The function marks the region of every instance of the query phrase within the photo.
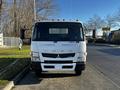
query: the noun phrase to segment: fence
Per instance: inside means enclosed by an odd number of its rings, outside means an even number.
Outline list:
[[[4,40],[3,44],[6,46],[14,47],[15,45],[15,47],[19,45],[19,38],[13,37],[3,37],[3,42]]]
[[[0,46],[3,46],[3,33],[0,33]]]

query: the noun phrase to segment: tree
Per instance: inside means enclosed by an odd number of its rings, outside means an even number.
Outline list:
[[[106,27],[110,27],[108,28],[115,27],[117,25],[116,20],[116,16],[112,15],[107,15],[105,22],[106,23]]]
[[[10,24],[7,23],[8,26],[9,24],[11,28],[12,28],[14,29],[11,29],[4,32],[7,32],[9,31],[12,32],[12,36],[13,34],[19,36],[19,32],[20,28],[26,27],[27,29],[31,29],[32,25],[34,21],[34,5],[33,0],[16,0],[16,4],[11,1],[14,4],[10,5],[7,6],[9,6],[8,13],[8,20]],[[56,12],[56,6],[54,2],[54,0],[36,0],[36,5],[37,15],[37,19],[48,19],[50,15],[52,15],[55,10]],[[14,24],[15,26],[14,28],[13,28]],[[15,24],[14,23],[15,21]]]
[[[103,27],[105,23],[104,20],[102,20],[100,16],[96,15],[93,16],[93,17],[89,19],[87,25],[89,26],[86,26],[90,29],[98,29],[102,27],[102,25]]]
[[[3,27],[2,29],[3,24],[2,26],[3,19],[2,17],[3,17],[5,9],[5,4],[6,0],[0,0],[0,32],[2,32]]]
[[[90,30],[90,25],[87,23],[83,23],[83,28],[85,32],[85,34],[87,34],[93,30],[91,28]]]
[[[92,18],[88,18],[90,19],[84,24],[87,29],[86,28],[87,31],[86,32],[88,33],[94,30],[96,30],[103,27],[104,25],[105,27],[105,21],[103,19],[102,20],[100,16],[96,15],[95,14]]]
[[[1,16],[2,10],[2,0],[0,0],[0,33],[1,31],[1,18],[2,14]]]
[[[120,22],[120,8],[119,8],[115,16],[115,20],[118,22]]]
[[[2,0],[0,0],[0,11],[2,7]]]
[[[32,22],[33,24],[34,16],[34,10],[33,6],[34,8],[33,1],[34,0],[20,0],[19,4],[18,13],[17,11],[18,15],[16,15],[21,17],[19,17],[21,22],[23,22],[20,24],[25,24],[21,26],[27,25],[28,28],[30,26],[31,27]],[[36,7],[37,15],[37,19],[41,20],[42,19],[47,19],[51,14],[52,16],[53,11],[55,11],[55,7],[56,8],[54,4],[53,0],[36,0]]]
[[[118,26],[120,26],[120,7],[118,10],[114,15],[113,21],[114,19],[113,27]]]
[[[52,0],[37,0],[37,6],[36,4],[37,11],[38,19],[48,19],[48,17],[52,15],[57,9],[57,5],[56,7],[55,3],[52,3],[56,1]]]
[[[110,27],[120,26],[119,22],[120,24],[120,7],[117,12],[112,15],[107,15],[105,22],[106,20],[106,26],[112,28]]]
[[[97,15],[95,15],[91,18],[90,18],[86,24],[86,25],[88,32],[88,33],[93,32],[92,35],[92,36],[94,40],[93,42],[95,43],[96,39],[96,30],[103,27],[105,23],[105,21],[101,19],[101,17]]]

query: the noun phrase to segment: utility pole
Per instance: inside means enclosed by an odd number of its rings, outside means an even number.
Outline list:
[[[96,29],[93,29],[93,35],[92,33],[93,40],[94,45],[95,44],[96,38]]]
[[[1,27],[2,21],[1,23],[2,15],[2,0],[0,0],[0,30],[1,32]]]
[[[15,38],[17,35],[16,24],[17,26],[16,15],[16,0],[14,0],[14,34]]]
[[[36,15],[37,17],[36,12],[37,14],[36,9],[36,0],[34,0],[34,23],[36,20]]]
[[[0,0],[0,11],[2,7],[2,0]]]

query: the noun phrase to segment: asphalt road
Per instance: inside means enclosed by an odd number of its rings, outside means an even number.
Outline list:
[[[61,73],[57,74],[51,73],[43,74],[42,76],[38,77],[37,78],[33,72],[29,72],[20,82],[20,83],[13,88],[13,90],[120,90],[120,52],[120,48],[109,47],[105,46],[96,46],[90,45],[89,47],[88,45],[88,50],[87,65],[86,70],[81,74],[83,75],[79,76],[74,75],[74,72],[69,72],[71,73],[66,72],[65,74]]]
[[[105,75],[110,80],[119,87],[120,87],[120,46],[113,46],[113,47],[97,45],[98,46],[91,45],[89,46],[88,47],[88,63],[92,65],[99,71]]]

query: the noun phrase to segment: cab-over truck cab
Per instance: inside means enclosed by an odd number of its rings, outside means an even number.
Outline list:
[[[78,74],[81,74],[82,70],[86,69],[85,68],[86,60],[86,54],[87,56],[86,49],[86,42],[84,33],[82,25],[80,22],[76,21],[39,21],[34,24],[32,36],[31,41],[31,66],[32,68],[38,76],[42,71],[75,71],[77,75]]]

